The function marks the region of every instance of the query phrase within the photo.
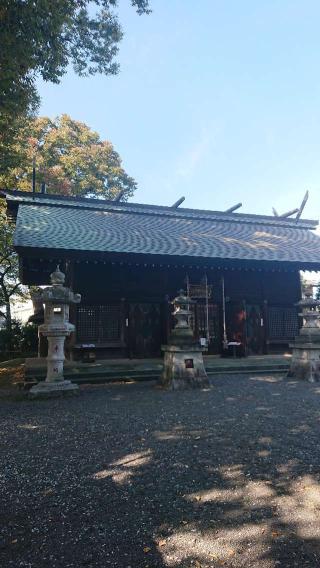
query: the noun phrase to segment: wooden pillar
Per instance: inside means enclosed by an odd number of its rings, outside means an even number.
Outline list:
[[[66,284],[72,291],[75,291],[75,265],[74,260],[68,260],[65,262]],[[66,359],[73,360],[73,348],[76,342],[77,328],[70,336],[66,338],[65,347],[65,353]],[[69,321],[76,326],[77,304],[70,304],[69,315]]]
[[[248,342],[247,323],[247,319],[248,315],[247,310],[247,306],[246,299],[243,298],[241,303],[242,305],[242,309],[245,315],[244,323],[242,333],[243,331],[243,354],[246,358],[248,355]]]
[[[120,300],[121,304],[120,305],[120,341],[123,346],[122,348],[123,356],[128,357],[129,353],[129,334],[128,336],[129,324],[128,309],[127,305],[126,298],[122,297]]]
[[[269,276],[270,272],[261,273],[260,282],[260,288],[261,298],[263,299],[262,310],[263,325],[262,334],[263,332],[262,341],[262,350],[263,354],[269,354],[268,333],[268,300],[266,300],[266,288],[265,284]]]
[[[263,306],[263,310],[264,330],[264,334],[263,351],[265,354],[269,354],[269,345],[268,340],[269,336],[268,321],[268,301],[264,299]]]

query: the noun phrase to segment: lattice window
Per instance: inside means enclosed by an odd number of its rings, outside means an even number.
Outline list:
[[[206,337],[207,333],[207,325],[206,304],[197,304],[198,324],[198,331],[200,336]],[[212,339],[216,334],[215,326],[217,317],[217,309],[215,305],[209,304],[208,309],[209,331],[209,335]]]
[[[207,327],[206,304],[198,304],[190,304],[190,309],[192,313],[190,317],[189,323],[193,331],[196,332],[199,337],[207,337]],[[216,304],[208,304],[209,328],[209,335],[211,341],[218,336],[218,310]]]
[[[293,339],[298,333],[299,329],[298,322],[298,318],[297,311],[295,307],[268,307],[268,317],[269,339]]]
[[[85,342],[102,343],[112,341],[119,341],[121,338],[121,309],[120,304],[108,305],[88,306],[82,305],[77,308],[77,323],[76,327],[77,333],[77,340],[80,342]]]
[[[77,308],[77,323],[76,327],[77,333],[77,337],[79,341],[96,342],[98,338],[97,319],[96,308],[94,307],[82,306]]]
[[[116,305],[109,305],[105,306],[100,306],[100,323],[101,329],[99,334],[102,339],[108,341],[114,341],[120,339],[120,317],[121,315],[120,310],[120,306]]]
[[[299,332],[299,329],[298,316],[296,308],[286,308],[288,309],[284,309],[284,328],[286,336],[290,338],[294,338]]]
[[[206,298],[208,293],[208,298],[212,297],[213,286],[211,285],[199,284],[189,284],[188,289],[189,297],[192,298],[198,298],[196,299]]]

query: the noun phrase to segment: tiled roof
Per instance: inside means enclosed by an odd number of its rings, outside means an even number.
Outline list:
[[[167,216],[178,218],[186,218],[216,220],[245,223],[262,223],[266,225],[284,226],[288,226],[296,228],[314,228],[318,225],[318,221],[312,220],[300,219],[297,225],[295,218],[289,218],[251,214],[235,213],[229,213],[218,211],[191,209],[182,207],[176,208],[164,206],[123,202],[119,202],[95,199],[68,197],[60,195],[44,194],[7,190],[2,190],[0,194],[6,197],[9,204],[18,206],[23,203],[77,208],[131,213]]]
[[[98,202],[94,200],[76,200],[68,203],[63,199],[49,199],[39,197],[34,200],[20,200],[14,243],[16,247],[126,253],[156,255],[199,257],[211,259],[229,259],[296,262],[302,265],[307,264],[320,265],[320,237],[306,227],[314,226],[316,222],[304,221],[296,225],[293,220],[242,214],[228,214],[215,212],[107,202]]]

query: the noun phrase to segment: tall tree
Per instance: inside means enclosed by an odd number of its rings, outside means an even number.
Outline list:
[[[4,318],[7,331],[11,333],[12,323],[11,309],[13,299],[25,299],[27,292],[27,288],[21,285],[19,277],[19,265],[17,253],[13,250],[12,245],[13,227],[7,223],[3,209],[0,213],[0,316]]]
[[[119,67],[115,59],[118,51],[118,46],[123,34],[116,11],[119,0],[0,0],[0,148],[1,152],[0,171],[5,169],[8,161],[12,164],[14,157],[14,145],[20,118],[33,112],[37,107],[39,100],[35,84],[36,77],[40,76],[46,81],[58,83],[70,64],[74,67],[75,71],[82,76],[98,73],[108,74],[117,74]],[[139,15],[149,12],[149,0],[130,0]]]
[[[113,199],[121,193],[121,199],[125,200],[132,195],[136,187],[135,181],[124,171],[119,154],[115,151],[110,141],[101,141],[99,135],[83,123],[73,120],[67,115],[62,115],[54,120],[44,117],[28,120],[21,129],[19,137],[16,143],[16,151],[19,157],[19,165],[7,169],[6,174],[0,176],[0,186],[7,188],[14,188],[27,191],[32,188],[32,163],[35,158],[38,184],[46,182],[48,192],[74,196],[85,196],[89,194],[99,197]]]

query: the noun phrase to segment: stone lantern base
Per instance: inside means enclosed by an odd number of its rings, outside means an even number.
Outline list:
[[[296,304],[303,311],[299,314],[303,319],[303,325],[298,335],[290,346],[292,349],[292,359],[288,377],[304,380],[310,382],[320,381],[320,311],[319,313],[320,300],[313,298],[313,286],[309,285],[304,289],[305,297]]]
[[[302,380],[313,382],[320,381],[320,337],[317,337],[317,341],[312,342],[304,341],[302,336],[296,338],[295,342],[289,346],[292,348],[292,358],[288,377],[293,377]]]
[[[203,362],[202,349],[194,345],[179,346],[177,345],[167,345],[162,347],[164,354],[164,368],[161,380],[161,385],[170,390],[178,390],[202,388],[209,388],[209,382]]]
[[[29,392],[29,398],[48,398],[52,397],[70,395],[79,393],[79,387],[75,384],[68,380],[64,380],[52,382],[44,381],[40,382],[32,387]]]

